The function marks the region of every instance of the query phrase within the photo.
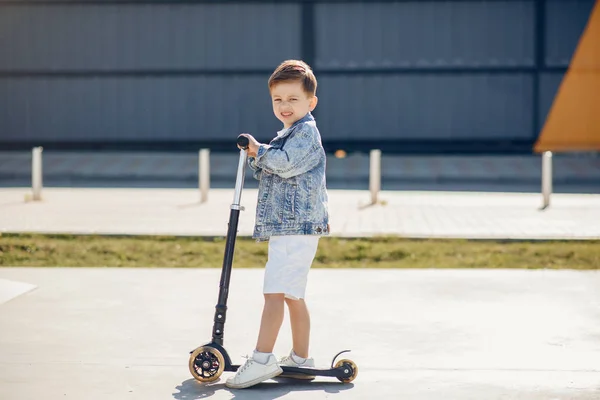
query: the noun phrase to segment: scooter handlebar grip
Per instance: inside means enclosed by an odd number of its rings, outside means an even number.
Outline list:
[[[239,135],[237,139],[237,145],[241,147],[241,148],[245,150],[248,148],[249,144],[249,140],[247,137],[240,135]]]

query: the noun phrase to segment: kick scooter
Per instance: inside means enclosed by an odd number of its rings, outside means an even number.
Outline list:
[[[240,135],[237,139],[237,143],[240,148],[240,153],[233,202],[230,213],[223,263],[222,267],[218,300],[215,310],[211,342],[203,345],[190,352],[189,369],[193,377],[197,380],[204,383],[216,381],[224,371],[235,372],[241,366],[232,364],[231,360],[223,345],[229,287],[237,231],[240,212],[244,208],[240,205],[241,193],[243,188],[247,155],[248,139]],[[334,377],[345,384],[354,380],[358,373],[358,368],[352,360],[342,359],[335,363],[336,358],[341,354],[351,350],[344,350],[336,355],[332,361],[331,368],[325,369],[282,366],[283,372],[281,377],[291,374],[295,375],[324,376]]]

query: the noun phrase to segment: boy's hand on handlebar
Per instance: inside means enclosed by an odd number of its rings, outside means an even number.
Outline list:
[[[249,157],[255,157],[257,156],[257,152],[260,144],[252,135],[248,134],[243,134],[240,136],[244,136],[248,138],[249,142],[247,153]]]

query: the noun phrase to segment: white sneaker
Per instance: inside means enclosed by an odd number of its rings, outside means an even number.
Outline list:
[[[307,358],[303,363],[299,364],[292,358],[293,350],[292,350],[289,355],[282,358],[279,363],[280,366],[285,366],[303,368],[315,368],[314,358]],[[279,377],[310,380],[316,379],[314,375],[310,375],[297,373],[287,372],[283,372]]]
[[[271,354],[266,364],[260,363],[250,357],[245,364],[239,367],[235,375],[227,379],[226,384],[227,387],[235,389],[243,389],[255,385],[264,381],[280,375],[283,371],[278,364],[275,356]]]

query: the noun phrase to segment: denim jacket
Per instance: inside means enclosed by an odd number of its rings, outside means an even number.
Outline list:
[[[256,216],[253,238],[259,241],[268,240],[270,236],[283,235],[328,235],[328,198],[325,173],[326,165],[325,153],[321,143],[321,138],[314,119],[310,112],[282,132],[268,144],[260,144],[256,157],[249,157],[248,163],[254,171],[253,175],[259,182]]]

